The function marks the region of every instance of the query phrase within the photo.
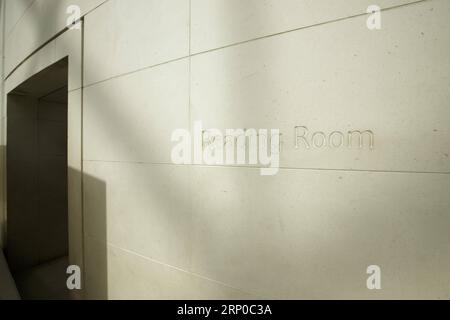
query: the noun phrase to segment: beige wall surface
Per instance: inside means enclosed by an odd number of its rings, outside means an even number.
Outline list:
[[[40,56],[47,57],[83,39],[83,56],[71,62],[79,66],[68,73],[82,72],[84,82],[70,85],[69,101],[82,108],[82,138],[74,142],[82,148],[83,193],[85,294],[87,298],[309,298],[313,299],[450,298],[450,204],[447,191],[450,186],[450,139],[448,102],[450,98],[450,0],[407,1],[323,0],[132,0],[108,0],[58,1],[54,0],[6,1],[6,10],[12,11],[5,24],[5,75],[11,88],[32,71],[39,69]],[[205,128],[278,128],[282,134],[281,170],[275,176],[261,176],[257,167],[231,166],[175,165],[171,161],[171,132],[179,127],[189,129],[199,119]],[[295,127],[308,127],[308,134],[368,130],[375,136],[372,148],[295,147]],[[33,55],[32,64],[27,56],[65,28],[67,5],[78,4],[84,17],[84,29],[64,31],[64,41],[56,40]],[[366,289],[366,267],[379,264],[382,271],[382,290]],[[373,3],[381,7],[381,30],[368,30],[366,8]]]
[[[5,30],[5,74],[8,75],[13,71],[15,67],[46,42],[52,39],[55,35],[66,27],[68,17],[67,8],[72,5],[78,6],[81,15],[84,15],[103,3],[106,0],[34,0],[30,1],[22,0],[7,0],[6,2],[13,12],[22,12],[8,31],[8,26]]]

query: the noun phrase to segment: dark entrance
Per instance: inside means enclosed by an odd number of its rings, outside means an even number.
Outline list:
[[[8,94],[7,101],[7,235],[6,252],[7,260],[22,299],[65,299],[69,297],[66,287],[66,270],[68,263],[68,218],[67,183],[67,101],[68,63],[67,59],[63,59],[30,78]]]

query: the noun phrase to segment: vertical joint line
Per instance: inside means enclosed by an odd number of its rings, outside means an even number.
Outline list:
[[[81,24],[81,89],[80,93],[81,97],[80,106],[80,135],[80,163],[81,195],[81,228],[82,238],[81,242],[82,250],[82,278],[83,300],[86,293],[85,288],[86,280],[85,282],[86,274],[86,267],[85,242],[85,219],[84,215],[85,211],[84,204],[84,168],[83,164],[84,154],[84,55],[85,23],[84,17],[80,18]]]

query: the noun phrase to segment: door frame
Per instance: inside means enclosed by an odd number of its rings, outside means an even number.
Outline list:
[[[3,106],[1,113],[3,121],[2,126],[2,145],[7,145],[6,127],[7,123],[7,96],[12,90],[31,77],[60,60],[66,57],[68,58],[68,70],[67,133],[68,139],[67,143],[68,195],[68,225],[69,247],[69,264],[79,266],[81,271],[82,289],[73,291],[75,298],[83,298],[85,273],[84,262],[84,229],[83,206],[83,135],[82,131],[83,125],[83,37],[84,23],[80,20],[81,28],[65,29],[35,51],[21,63],[15,69],[4,81]],[[3,153],[2,158],[1,168],[4,173],[0,178],[3,189],[3,195],[5,206],[3,210],[3,222],[4,226],[3,245],[6,246],[6,228],[7,214],[6,191],[6,152]]]

